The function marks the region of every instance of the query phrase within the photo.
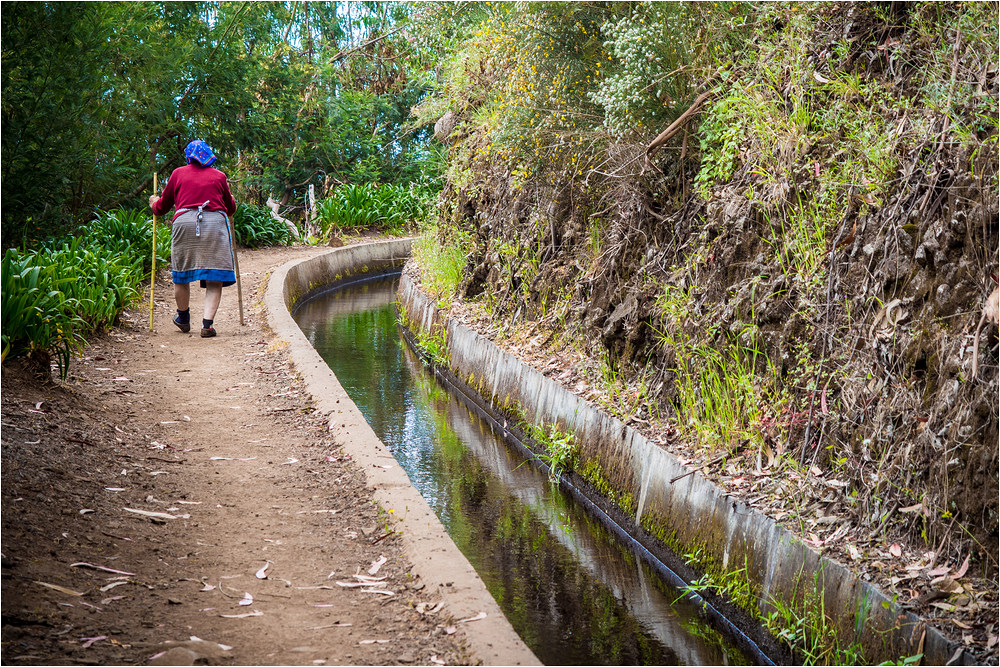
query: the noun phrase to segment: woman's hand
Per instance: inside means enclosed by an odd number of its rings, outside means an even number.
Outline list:
[[[150,195],[149,200],[149,204],[150,208],[152,208],[155,202],[158,201],[159,197],[155,195]]]

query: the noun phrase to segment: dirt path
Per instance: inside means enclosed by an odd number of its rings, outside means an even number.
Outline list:
[[[232,663],[237,664],[450,664],[475,661],[464,646],[464,627],[433,609],[441,595],[414,576],[395,536],[385,537],[386,516],[381,516],[358,468],[333,441],[287,361],[287,353],[262,325],[261,284],[271,269],[293,258],[324,251],[316,248],[289,248],[241,254],[248,323],[239,327],[235,289],[227,290],[216,323],[217,339],[179,333],[169,321],[174,309],[165,274],[157,284],[156,331],[149,333],[141,310],[122,328],[90,346],[64,383],[43,386],[23,367],[6,364],[3,373],[3,649],[3,664],[64,664],[149,663],[151,657],[172,648],[152,664]],[[378,587],[342,587],[338,582],[357,583],[380,562]],[[192,314],[200,314],[201,294],[193,290]],[[161,513],[173,518],[144,515],[129,510]],[[254,575],[267,564],[264,580]]]

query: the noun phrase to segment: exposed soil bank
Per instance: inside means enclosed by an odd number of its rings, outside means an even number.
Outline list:
[[[459,619],[485,614],[466,638],[473,653],[487,664],[538,664],[537,659],[515,633],[473,568],[447,535],[441,523],[343,389],[334,374],[301,332],[289,313],[289,308],[310,292],[359,275],[401,266],[409,254],[410,240],[397,240],[357,247],[345,247],[303,262],[292,261],[278,269],[273,276],[265,300],[270,324],[280,338],[288,342],[289,356],[315,400],[319,414],[329,415],[329,433],[367,473],[367,482],[380,506],[390,515],[389,525],[399,538],[416,574],[431,590],[440,591],[449,613]]]
[[[446,179],[436,219],[416,246],[423,288],[450,303],[449,314],[697,468],[723,489],[896,599],[984,663],[998,662],[998,332],[998,302],[997,5],[986,3],[816,3],[756,3],[722,6],[653,4],[629,5],[629,17],[615,14],[618,5],[588,5],[576,13],[484,11],[449,47],[449,85],[421,108],[444,112],[438,137],[448,145]],[[821,655],[837,651],[806,623],[788,642]],[[540,34],[565,35],[566,44],[602,44],[611,51],[531,49]],[[619,102],[653,105],[622,132]],[[691,12],[698,37],[673,29],[672,10]],[[703,39],[683,68],[663,67],[665,61]],[[655,66],[655,75],[633,78],[625,64]],[[524,104],[534,95],[552,95],[553,104]],[[527,87],[507,73],[531,71]],[[682,92],[655,90],[672,79]],[[497,113],[528,106],[531,114]],[[563,71],[587,72],[577,82]],[[531,82],[552,80],[532,93]],[[486,34],[495,48],[480,49]]]
[[[573,432],[580,449],[577,470],[598,470],[606,496],[575,474],[575,484],[589,488],[589,496],[600,505],[629,520],[626,529],[642,543],[661,552],[666,545],[683,554],[700,550],[717,567],[716,575],[741,570],[762,618],[780,608],[821,607],[832,621],[841,645],[859,643],[867,660],[875,662],[923,653],[927,663],[937,664],[969,658],[933,628],[843,566],[824,557],[771,519],[728,495],[698,471],[692,472],[676,458],[615,418],[603,412],[456,321],[444,317],[405,273],[400,284],[400,303],[408,323],[420,335],[445,333],[448,370],[484,396],[484,403],[515,424],[557,424],[560,430]]]

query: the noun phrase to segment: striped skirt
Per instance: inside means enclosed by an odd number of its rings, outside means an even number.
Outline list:
[[[173,220],[172,231],[172,279],[174,283],[188,283],[200,280],[203,288],[205,281],[221,281],[224,287],[235,284],[235,263],[227,216],[221,211],[203,211],[201,222],[197,220],[198,214],[197,210],[189,210]]]

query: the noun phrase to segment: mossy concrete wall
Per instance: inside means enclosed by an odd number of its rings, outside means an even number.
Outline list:
[[[305,261],[292,262],[282,268],[284,278],[280,281],[281,299],[287,311],[293,311],[298,303],[314,294],[363,277],[399,270],[410,254],[411,240],[407,238],[368,244],[344,247]]]
[[[557,422],[563,430],[573,431],[580,449],[580,467],[596,465],[616,498],[629,498],[631,502],[616,504],[629,512],[632,533],[645,542],[657,541],[681,553],[698,550],[723,573],[744,568],[750,586],[757,595],[759,615],[765,617],[775,609],[775,602],[804,616],[822,614],[833,624],[841,649],[859,641],[866,659],[876,662],[924,653],[923,664],[943,664],[954,658],[958,647],[849,569],[815,551],[770,518],[728,495],[699,472],[672,480],[690,471],[678,459],[633,429],[562,387],[459,323],[443,317],[431,300],[405,274],[401,281],[399,299],[409,325],[427,331],[445,331],[451,372],[481,393],[491,406],[535,425]]]

